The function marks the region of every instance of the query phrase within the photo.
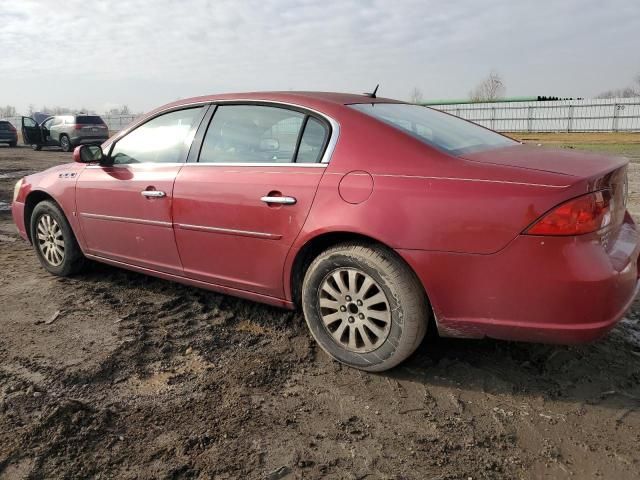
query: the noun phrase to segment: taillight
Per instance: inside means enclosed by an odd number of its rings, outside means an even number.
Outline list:
[[[9,129],[14,132],[17,132],[16,128],[12,125],[9,125]]]
[[[614,207],[611,192],[607,190],[601,190],[568,201],[556,207],[538,220],[523,233],[531,235],[579,235],[593,232],[603,229],[612,223],[614,215],[618,213]],[[621,211],[624,212],[624,206]]]
[[[74,127],[75,130],[79,130],[83,128],[84,125],[80,124],[75,124]]]

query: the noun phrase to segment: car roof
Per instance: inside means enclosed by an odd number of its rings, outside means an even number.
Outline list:
[[[190,104],[207,102],[240,100],[245,101],[270,101],[288,103],[312,107],[345,105],[363,103],[404,103],[397,100],[379,97],[373,98],[366,94],[360,94],[333,92],[297,91],[267,91],[263,92],[228,93],[208,95],[183,99],[164,105],[155,110],[161,110],[173,107],[177,107]]]

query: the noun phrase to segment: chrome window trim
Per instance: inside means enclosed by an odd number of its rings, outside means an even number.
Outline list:
[[[161,166],[173,167],[177,167],[186,165],[186,162],[146,162],[142,163],[116,164],[111,165],[89,164],[84,168],[90,169],[94,169],[99,168],[99,169],[120,168],[148,169]]]
[[[159,162],[148,162],[144,163],[121,164],[107,165],[88,164],[85,168],[95,169],[100,168],[104,169],[111,168],[127,168],[132,167],[142,169],[162,166],[173,167],[179,166],[184,167],[266,167],[270,168],[277,167],[290,167],[313,168],[326,168],[328,163],[277,163],[279,162],[271,163],[236,163],[232,162],[210,163],[188,162],[169,162],[165,163]]]
[[[316,163],[310,164],[292,162],[282,163],[253,163],[249,162],[245,163],[235,163],[231,162],[225,163],[202,163],[202,165],[241,166],[321,166],[326,166],[330,161],[337,144],[340,134],[340,124],[333,118],[321,112],[306,106],[294,103],[280,101],[242,98],[235,99],[211,100],[188,103],[181,105],[176,105],[157,111],[152,117],[144,118],[140,122],[136,122],[114,136],[111,142],[106,145],[109,150],[114,143],[126,135],[142,123],[146,123],[156,117],[171,111],[202,106],[213,105],[235,104],[242,102],[266,104],[293,107],[308,111],[323,118],[330,124],[331,128],[330,137],[321,161]],[[185,162],[176,162],[176,164],[183,165],[197,165],[201,162],[187,162],[185,158]],[[144,165],[170,165],[169,163],[155,162],[148,162]],[[120,164],[124,166],[133,164]],[[214,111],[212,118],[216,115]]]
[[[269,162],[262,163],[258,162],[254,163],[250,162],[240,162],[236,163],[232,162],[222,162],[218,163],[210,162],[211,163],[190,162],[184,166],[207,167],[219,167],[217,166],[226,167],[267,167],[271,168],[276,167],[291,167],[314,168],[327,168],[327,163],[315,163],[311,164],[299,163],[301,164],[288,162],[287,163]]]

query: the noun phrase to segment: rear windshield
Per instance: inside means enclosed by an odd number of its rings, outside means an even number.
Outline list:
[[[9,130],[11,125],[9,122],[5,121],[0,121],[0,130]]]
[[[76,119],[76,123],[78,124],[99,125],[104,124],[103,120],[98,116],[92,116],[86,115],[88,116],[77,116]]]
[[[517,142],[499,134],[454,116],[443,113],[433,109],[416,105],[383,103],[375,103],[373,104],[354,104],[349,106],[386,123],[420,140],[429,145],[454,155],[461,155],[467,153],[517,144]]]

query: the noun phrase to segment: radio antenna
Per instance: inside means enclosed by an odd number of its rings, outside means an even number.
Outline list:
[[[371,93],[366,93],[364,94],[371,98],[377,98],[376,95],[377,92],[379,87],[379,83]]]

